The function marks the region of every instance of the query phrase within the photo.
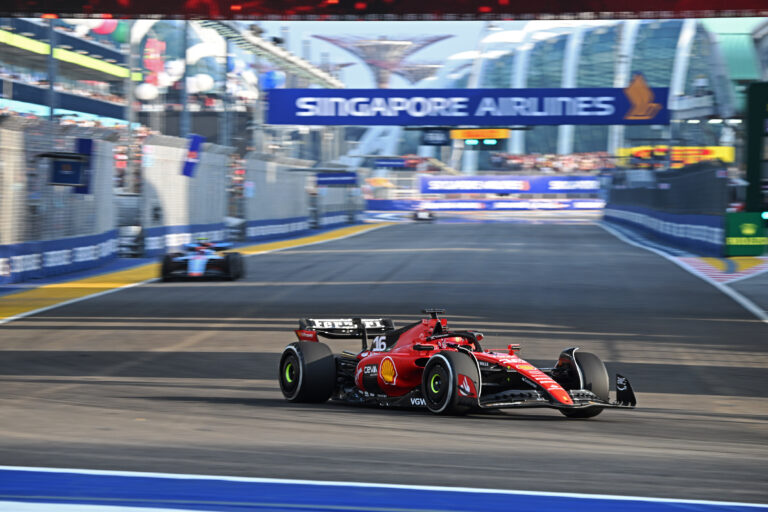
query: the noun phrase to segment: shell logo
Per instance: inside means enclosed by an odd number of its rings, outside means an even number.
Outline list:
[[[742,234],[748,236],[753,236],[756,234],[757,230],[757,225],[749,223],[745,223],[740,225],[740,229]]]
[[[381,378],[385,383],[390,384],[394,384],[396,380],[397,374],[396,369],[394,363],[392,359],[387,357],[381,362],[379,370],[379,374]]]

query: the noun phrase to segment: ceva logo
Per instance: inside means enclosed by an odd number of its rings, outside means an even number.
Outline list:
[[[198,152],[196,151],[189,151],[187,156],[187,160],[190,161],[197,161],[198,159]]]
[[[635,73],[631,83],[624,91],[632,106],[624,117],[625,119],[634,120],[648,120],[653,119],[662,108],[661,104],[653,102],[654,98],[654,94],[642,74]]]

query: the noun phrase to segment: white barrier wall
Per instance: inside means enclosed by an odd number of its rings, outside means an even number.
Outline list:
[[[211,144],[203,144],[198,156],[198,161],[191,176],[186,176],[182,172],[188,151],[188,141],[182,138],[162,136],[150,136],[145,140],[142,158],[142,190],[140,218],[143,226],[145,255],[157,255],[188,242],[200,235],[215,240],[222,240],[226,238],[224,222],[227,213],[229,160],[232,149]]]
[[[24,161],[24,142],[23,131],[17,130],[5,129],[0,125],[0,155],[2,164],[0,164],[0,245],[24,241],[27,218],[27,185],[26,178],[27,170]]]
[[[98,234],[115,229],[115,212],[112,191],[114,172],[113,143],[105,139],[114,137],[114,131],[73,127],[50,126],[49,122],[8,116],[0,122],[0,244],[32,242]],[[77,152],[77,138],[88,139],[93,141],[88,188],[80,193],[75,193],[72,186],[50,185],[51,159],[39,155],[52,152]]]
[[[286,170],[292,167],[273,161],[267,161],[255,158],[251,154],[246,160],[245,189],[245,215],[247,221],[295,218],[308,216],[309,206],[308,202],[307,185],[308,172],[292,171]]]
[[[189,216],[187,207],[189,199],[190,178],[181,174],[182,163],[186,155],[186,143],[183,139],[160,136],[151,136],[146,139],[142,149],[142,176],[141,180],[142,202],[141,220],[144,227],[149,228],[170,225],[187,225]]]
[[[204,143],[199,161],[191,178],[182,174],[183,165],[187,155],[187,140],[181,138],[161,136],[151,136],[144,142],[142,162],[142,223],[145,228],[164,226],[185,226],[199,224],[215,224],[222,223],[226,214],[229,148]]]
[[[312,162],[287,158],[277,158],[270,155],[252,153],[247,156],[244,189],[244,213],[247,224],[246,237],[252,239],[271,234],[275,235],[292,233],[310,228],[319,228],[354,222],[356,214],[363,208],[359,188],[349,187],[316,187],[315,174],[319,171],[311,167]]]

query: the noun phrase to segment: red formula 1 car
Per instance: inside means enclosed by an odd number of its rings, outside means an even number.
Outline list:
[[[589,418],[600,414],[604,408],[635,408],[636,399],[628,379],[616,374],[616,401],[609,399],[609,377],[603,362],[594,354],[575,348],[564,349],[553,368],[536,368],[518,356],[519,345],[509,345],[508,352],[482,350],[482,333],[467,330],[449,331],[446,320],[438,317],[444,310],[430,309],[423,311],[429,317],[396,330],[391,319],[300,319],[300,329],[295,331],[300,341],[288,345],[283,351],[279,365],[279,383],[285,399],[295,402],[323,402],[332,399],[354,404],[422,408],[438,414],[462,414],[478,409],[544,407],[555,408],[569,418]],[[326,344],[319,342],[319,336],[333,339],[358,338],[362,339],[362,351],[357,353],[345,351],[335,356]]]

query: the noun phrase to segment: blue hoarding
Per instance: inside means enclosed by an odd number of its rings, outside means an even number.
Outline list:
[[[416,210],[445,211],[518,211],[538,210],[543,211],[568,210],[599,210],[605,208],[605,202],[601,199],[505,199],[489,200],[485,199],[479,200],[425,200],[403,199],[396,200],[374,199],[368,199],[366,209],[374,211],[412,211]]]
[[[51,173],[50,184],[55,185],[60,185],[79,186],[83,184],[83,172],[85,164],[83,161],[64,159],[52,159],[52,169]]]
[[[374,161],[374,167],[379,168],[406,168],[406,163],[404,158],[379,158]]]
[[[597,193],[600,189],[600,179],[593,176],[420,176],[420,191],[424,194],[490,193],[495,194],[536,193],[557,193],[561,194],[574,193]]]
[[[357,174],[353,172],[324,172],[316,174],[316,180],[317,186],[357,186]]]
[[[668,88],[649,88],[643,79],[636,79],[626,88],[470,89],[351,89],[347,90],[311,89],[281,89],[269,91],[268,99],[267,124],[311,125],[486,126],[541,125],[614,125],[669,124],[669,113],[667,106]]]
[[[81,138],[76,139],[76,152],[88,158],[83,171],[82,182],[82,186],[73,187],[72,191],[76,194],[90,194],[92,172],[91,165],[91,159],[93,152],[93,139]]]

